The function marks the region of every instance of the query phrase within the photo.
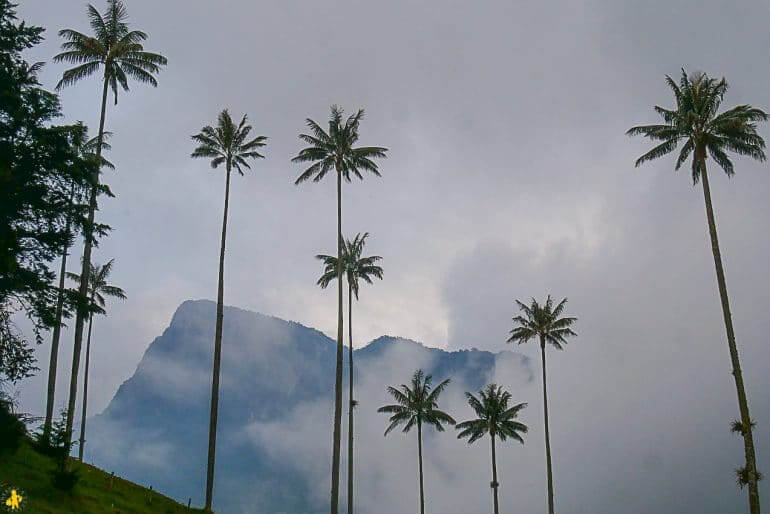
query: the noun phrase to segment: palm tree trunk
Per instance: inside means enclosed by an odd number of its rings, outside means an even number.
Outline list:
[[[109,84],[105,70],[97,149],[96,154],[96,169],[93,176],[93,184],[90,191],[88,220],[84,228],[84,247],[79,289],[80,299],[76,311],[75,332],[69,396],[66,417],[66,434],[65,441],[67,448],[71,447],[73,424],[77,390],[78,369],[81,355],[84,324],[85,318],[88,314],[85,300],[88,295],[88,288],[93,240],[93,227],[98,193],[99,171],[104,133],[104,127],[106,111],[106,103]]]
[[[353,514],[353,427],[354,429],[353,416],[354,401],[353,394],[353,352],[352,329],[352,286],[349,282],[349,314],[348,318],[349,334],[349,397],[348,442],[348,514]]]
[[[341,421],[342,386],[343,358],[343,308],[342,275],[342,238],[341,221],[342,217],[341,200],[341,181],[342,177],[340,169],[337,169],[337,221],[338,228],[337,233],[338,237],[337,254],[338,298],[338,324],[337,339],[335,385],[334,421],[333,430],[333,441],[331,499],[331,514],[338,514],[339,478],[340,465]]]
[[[498,487],[499,485],[497,480],[496,463],[495,438],[494,432],[491,432],[492,458],[492,465],[493,479],[491,485],[493,490],[494,508],[494,514],[499,514],[498,493]]]
[[[547,389],[546,372],[545,339],[541,336],[541,346],[542,368],[543,384],[544,406],[545,443],[546,451],[547,478],[548,498],[548,509],[549,514],[554,514],[553,487],[551,454],[549,430],[548,411]]]
[[[424,514],[424,496],[423,473],[422,444],[421,427],[421,423],[418,419],[418,447],[419,469],[420,500],[420,513]]]
[[[46,410],[43,433],[46,443],[50,442],[50,436],[55,398],[56,376],[57,375],[59,342],[61,331],[66,267],[69,245],[69,240],[64,246],[62,253],[56,312],[56,323],[54,327],[53,333],[48,375],[48,380]],[[67,216],[65,232],[69,238],[71,221]],[[71,207],[74,197],[74,185],[70,189],[69,204]]]
[[[228,159],[226,170],[226,185],[219,265],[215,337],[214,344],[214,353],[210,415],[210,423],[207,466],[207,478],[206,487],[205,510],[211,512],[212,508],[215,458],[216,436],[217,427],[219,387],[221,358],[221,349],[223,325],[223,299],[224,265],[226,235],[231,169],[231,164]]]
[[[750,414],[742,374],[732,321],[718,239],[705,163],[705,151],[701,150],[698,156],[701,160],[701,173],[708,224],[722,308],[734,378],[737,392],[744,442],[750,509],[750,514],[760,514],[760,505],[757,478],[757,469]]]
[[[89,319],[89,324],[86,349],[86,356],[84,372],[83,393],[83,400],[80,432],[79,445],[79,455],[78,457],[81,462],[83,461],[85,437],[86,418],[87,406],[88,382],[90,363],[90,346],[92,329],[93,313]]]

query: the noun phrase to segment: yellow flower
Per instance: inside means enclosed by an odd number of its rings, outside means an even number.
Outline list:
[[[20,509],[23,498],[22,496],[18,495],[16,490],[12,489],[10,497],[6,501],[6,505],[12,510]]]

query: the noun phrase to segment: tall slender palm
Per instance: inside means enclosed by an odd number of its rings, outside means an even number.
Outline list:
[[[748,485],[750,509],[751,514],[759,514],[760,510],[757,469],[753,436],[753,422],[750,417],[749,410],[731,316],[706,167],[706,161],[708,154],[729,178],[734,174],[733,163],[727,155],[729,151],[761,161],[765,160],[765,141],[758,135],[756,123],[767,120],[767,113],[749,105],[739,105],[717,114],[728,87],[724,78],[717,80],[701,72],[688,76],[683,68],[679,85],[668,75],[665,80],[674,93],[676,105],[672,110],[656,106],[655,111],[664,119],[664,124],[633,127],[627,131],[628,135],[642,135],[661,143],[635,161],[637,166],[672,152],[683,142],[675,166],[677,171],[692,154],[691,170],[694,185],[702,180],[707,219],[728,345],[739,404],[740,420],[735,426],[737,432],[743,436],[746,466],[737,470],[739,486]]]
[[[190,156],[194,158],[210,158],[212,169],[225,163],[226,175],[224,209],[221,236],[215,335],[209,434],[205,509],[210,512],[212,507],[218,405],[223,317],[224,262],[231,170],[235,169],[240,175],[244,175],[243,168],[250,169],[247,159],[265,158],[257,151],[266,145],[267,136],[259,136],[249,139],[252,128],[247,122],[246,114],[236,126],[227,109],[218,114],[217,127],[204,126],[199,133],[191,137],[199,145]]]
[[[524,316],[519,315],[513,318],[514,326],[510,333],[510,337],[507,342],[525,343],[533,339],[539,339],[541,350],[544,406],[544,417],[547,475],[548,506],[549,514],[554,514],[553,483],[549,429],[545,347],[547,343],[561,351],[566,343],[566,338],[577,334],[570,328],[577,319],[573,317],[560,317],[567,302],[566,298],[562,299],[555,308],[552,301],[550,294],[542,307],[533,297],[530,307],[517,300],[516,301]]]
[[[79,460],[83,460],[85,437],[89,371],[90,367],[90,352],[93,317],[95,313],[105,314],[106,300],[104,296],[121,299],[126,299],[126,294],[121,288],[108,284],[107,280],[112,271],[114,258],[103,265],[91,264],[89,272],[89,297],[90,309],[85,361],[83,389],[82,416],[81,420],[79,444]],[[67,277],[76,282],[80,283],[80,275],[73,273],[66,273]]]
[[[62,247],[61,267],[59,275],[59,281],[56,311],[56,323],[53,331],[48,376],[48,383],[46,399],[46,413],[43,432],[45,441],[49,441],[51,430],[55,397],[56,375],[57,375],[59,342],[62,323],[65,292],[65,279],[68,251],[72,241],[68,238],[67,243]],[[87,128],[80,121],[73,145],[77,149],[79,156],[85,160],[96,159],[96,148],[98,141],[97,137],[89,139]],[[114,170],[114,165],[103,157],[100,157],[101,166]],[[73,184],[70,188],[69,204],[74,202],[76,192]],[[65,231],[71,238],[71,226],[72,220],[68,218],[65,227]],[[102,146],[103,150],[110,150],[111,146],[104,140]],[[112,135],[111,131],[103,134],[105,140]]]
[[[305,120],[312,134],[300,134],[299,138],[310,146],[301,150],[291,162],[304,163],[313,163],[294,181],[297,185],[312,178],[315,183],[321,181],[331,169],[337,172],[337,248],[338,268],[337,272],[338,284],[338,316],[333,433],[333,439],[330,514],[338,514],[339,473],[340,453],[343,351],[343,326],[342,253],[343,242],[342,231],[342,179],[351,182],[351,173],[362,180],[361,170],[368,171],[380,177],[378,166],[372,159],[385,157],[388,149],[380,147],[354,147],[359,137],[359,126],[365,112],[361,109],[343,121],[343,110],[335,105],[331,107],[331,113],[327,133],[321,126],[311,119]]]
[[[425,510],[422,455],[422,424],[432,425],[439,432],[444,431],[443,423],[454,425],[455,421],[449,414],[438,409],[438,398],[450,382],[450,379],[446,379],[431,390],[432,375],[425,376],[421,368],[414,373],[411,383],[411,388],[404,384],[400,385],[401,389],[390,386],[386,390],[396,400],[397,404],[387,405],[379,408],[378,412],[391,414],[390,424],[384,433],[385,437],[393,429],[403,424],[403,432],[407,434],[416,424],[418,431],[418,448],[420,499],[420,513],[424,514]]]
[[[102,89],[100,118],[96,149],[96,158],[98,162],[103,148],[106,107],[108,88],[112,89],[117,104],[118,85],[128,92],[128,77],[157,87],[157,82],[154,76],[168,61],[161,55],[144,51],[142,42],[148,38],[144,32],[129,30],[127,10],[120,0],[108,0],[106,12],[102,15],[91,4],[87,5],[87,13],[93,36],[69,29],[60,30],[59,35],[67,40],[62,45],[62,52],[54,57],[54,61],[76,64],[73,68],[66,70],[56,87],[57,90],[72,85],[102,69]],[[89,313],[84,302],[80,302],[76,313],[74,347],[66,426],[66,444],[71,443],[73,421],[77,388],[78,367],[81,353],[84,322]],[[87,297],[93,238],[94,219],[99,191],[99,169],[94,172],[93,185],[89,194],[89,207],[88,220],[84,229],[84,246],[79,292],[82,299]]]
[[[498,491],[499,483],[497,479],[496,460],[495,437],[503,441],[510,437],[523,444],[524,442],[520,434],[528,432],[527,426],[516,420],[517,414],[528,404],[522,403],[509,407],[511,394],[495,384],[490,384],[483,390],[479,391],[479,398],[466,391],[468,402],[475,412],[478,418],[458,423],[455,428],[459,430],[458,438],[468,437],[468,443],[471,444],[488,433],[490,435],[492,452],[492,481],[490,485],[493,491],[494,513],[499,514]]]
[[[343,247],[343,271],[346,275],[348,284],[349,312],[348,320],[349,332],[349,405],[348,448],[348,514],[353,514],[353,410],[356,404],[353,395],[353,350],[352,327],[352,295],[358,300],[359,286],[359,279],[371,284],[371,277],[383,278],[383,269],[375,263],[383,258],[379,256],[360,257],[369,232],[362,234],[357,234],[352,242],[348,239]],[[322,288],[326,288],[333,279],[337,277],[338,266],[336,257],[327,255],[317,255],[316,257],[324,262],[324,272],[317,282]]]

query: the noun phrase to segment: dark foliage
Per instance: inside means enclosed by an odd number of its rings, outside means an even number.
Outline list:
[[[15,453],[26,434],[26,427],[19,415],[14,412],[13,403],[9,397],[4,393],[0,392],[0,457],[6,455]]]
[[[62,491],[71,493],[76,485],[80,477],[77,469],[73,469],[68,466],[69,456],[74,443],[68,443],[66,424],[66,412],[62,412],[62,417],[53,424],[50,440],[43,442],[48,446],[45,452],[54,458],[56,465],[50,472],[52,486]]]
[[[65,492],[72,493],[80,478],[78,471],[79,470],[56,467],[51,472],[51,485],[55,488]]]
[[[0,0],[0,380],[16,381],[35,372],[33,356],[28,341],[12,322],[13,313],[24,313],[32,323],[36,341],[41,343],[41,331],[52,327],[56,323],[55,309],[58,291],[52,282],[56,274],[48,267],[71,237],[65,223],[69,219],[77,226],[82,226],[84,210],[81,192],[91,185],[90,176],[94,167],[93,161],[80,158],[74,144],[84,127],[80,125],[66,126],[51,126],[50,121],[60,115],[60,104],[56,95],[41,88],[36,75],[43,63],[30,64],[21,57],[21,52],[41,42],[43,29],[16,21],[15,5],[6,0]],[[68,293],[66,307],[72,309],[80,299],[76,293]],[[103,235],[109,227],[97,226],[96,232]],[[99,192],[110,194],[104,186]],[[69,200],[74,188],[74,202]]]

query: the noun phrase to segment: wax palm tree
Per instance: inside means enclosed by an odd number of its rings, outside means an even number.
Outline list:
[[[360,257],[369,232],[362,234],[357,234],[353,241],[347,240],[343,247],[342,268],[347,277],[349,305],[349,405],[348,450],[348,514],[353,514],[353,410],[356,404],[353,395],[353,351],[352,328],[352,295],[358,300],[359,286],[359,279],[371,284],[373,277],[383,279],[383,269],[375,263],[383,258],[379,256]],[[327,255],[317,255],[316,258],[324,261],[324,272],[317,282],[322,288],[326,288],[333,279],[337,277],[338,266],[336,257]]]
[[[56,312],[56,322],[54,326],[48,374],[48,381],[46,407],[46,413],[43,432],[45,442],[50,442],[55,393],[56,377],[58,365],[58,358],[59,342],[64,311],[65,285],[66,267],[69,248],[71,244],[69,237],[67,242],[62,249],[61,266],[59,277],[59,281]],[[72,143],[81,158],[85,160],[96,159],[96,147],[98,143],[98,137],[89,139],[87,128],[82,123],[78,121],[78,129],[75,133],[75,138]],[[113,133],[104,131],[102,146],[103,150],[110,150],[111,146],[106,141]],[[114,170],[114,165],[105,158],[100,156],[101,166]],[[74,203],[76,191],[73,184],[70,188],[69,204]],[[65,228],[65,232],[71,237],[71,226],[72,220],[67,218]]]
[[[66,62],[77,66],[65,71],[55,89],[72,85],[102,69],[102,91],[100,120],[96,148],[97,162],[103,149],[105,116],[108,88],[112,89],[117,104],[118,85],[128,92],[128,78],[157,87],[157,82],[154,76],[168,61],[161,55],[144,51],[142,43],[148,38],[144,32],[129,30],[127,10],[121,0],[108,0],[106,12],[102,15],[91,4],[86,6],[93,37],[71,29],[60,30],[59,35],[67,40],[62,45],[63,51],[54,57],[54,62]],[[66,418],[67,444],[71,443],[73,420],[77,388],[78,367],[81,353],[84,323],[89,311],[81,301],[76,312],[73,358],[67,414]],[[94,174],[92,187],[89,196],[89,207],[88,220],[84,229],[84,245],[79,292],[82,298],[87,297],[88,283],[93,242],[94,219],[98,195],[101,189],[99,185],[99,173],[97,168]]]
[[[737,471],[740,486],[748,485],[750,512],[756,514],[760,512],[757,470],[753,437],[753,422],[750,417],[749,410],[731,316],[724,272],[718,240],[706,166],[707,154],[730,178],[734,173],[734,166],[727,153],[729,151],[761,161],[765,160],[765,142],[757,132],[756,122],[767,120],[767,114],[761,110],[748,105],[739,105],[718,114],[718,111],[728,87],[726,79],[717,80],[703,73],[695,73],[689,77],[683,68],[679,85],[668,75],[665,80],[674,93],[676,105],[672,110],[655,106],[655,111],[663,118],[664,124],[633,127],[627,131],[627,135],[642,135],[661,143],[635,161],[637,166],[672,152],[682,143],[675,165],[676,171],[692,156],[691,171],[694,186],[702,179],[707,219],[733,374],[737,391],[740,415],[738,430],[744,440],[746,465]]]
[[[478,418],[458,423],[455,428],[459,430],[458,438],[468,438],[468,443],[471,444],[486,434],[490,434],[492,453],[492,481],[490,485],[493,491],[494,513],[499,514],[498,493],[499,484],[497,479],[495,437],[504,442],[507,438],[512,438],[523,444],[523,439],[520,434],[528,432],[527,426],[516,420],[517,415],[528,404],[522,403],[509,407],[511,394],[495,384],[490,384],[483,390],[479,391],[479,398],[466,391],[468,402],[475,412]]]
[[[446,379],[431,390],[432,375],[425,376],[421,369],[415,372],[412,378],[411,388],[403,383],[399,389],[391,386],[387,387],[387,392],[396,400],[397,404],[387,405],[379,408],[378,412],[391,414],[390,423],[385,432],[385,437],[393,429],[403,424],[403,432],[407,434],[416,424],[418,433],[419,484],[420,488],[420,513],[424,514],[425,510],[422,456],[422,424],[434,426],[438,432],[444,431],[444,423],[454,425],[455,421],[449,414],[438,409],[438,398],[450,382],[450,379]]]
[[[542,306],[533,298],[529,307],[516,299],[516,303],[525,316],[520,315],[513,318],[514,326],[510,333],[510,337],[507,342],[525,343],[533,339],[539,339],[541,350],[543,386],[545,437],[547,475],[547,485],[549,514],[553,514],[554,510],[552,469],[549,429],[545,347],[547,343],[561,351],[566,343],[566,338],[577,335],[570,328],[577,319],[573,317],[560,317],[567,302],[565,297],[555,308],[549,294],[546,301]]]
[[[257,151],[266,145],[267,136],[259,136],[249,139],[252,128],[247,122],[246,114],[236,126],[227,109],[219,114],[216,127],[206,126],[191,138],[199,145],[190,156],[194,158],[209,158],[212,169],[225,164],[226,173],[224,210],[221,235],[214,351],[208,453],[205,510],[210,511],[212,507],[218,405],[223,317],[224,262],[231,170],[235,169],[240,175],[244,176],[244,168],[250,169],[247,159],[265,158]]]
[[[79,460],[83,460],[85,437],[89,371],[90,367],[90,350],[93,318],[93,314],[106,314],[106,297],[126,299],[126,294],[121,288],[107,283],[114,264],[114,258],[103,265],[91,264],[89,272],[89,300],[90,308],[84,374],[82,416],[80,429],[79,450]],[[77,273],[66,273],[68,278],[79,283],[81,278]]]
[[[363,180],[361,170],[380,176],[378,166],[372,159],[385,157],[388,149],[380,147],[354,147],[359,137],[359,126],[365,112],[361,109],[343,121],[343,110],[336,106],[332,106],[328,132],[311,119],[305,120],[312,134],[300,134],[298,138],[310,145],[299,152],[292,162],[313,163],[294,181],[297,185],[312,178],[315,183],[321,181],[331,169],[337,172],[337,209],[338,307],[338,319],[335,386],[330,510],[332,514],[338,514],[339,470],[340,454],[343,352],[343,328],[342,253],[343,242],[342,233],[342,179],[351,182],[351,174]]]

